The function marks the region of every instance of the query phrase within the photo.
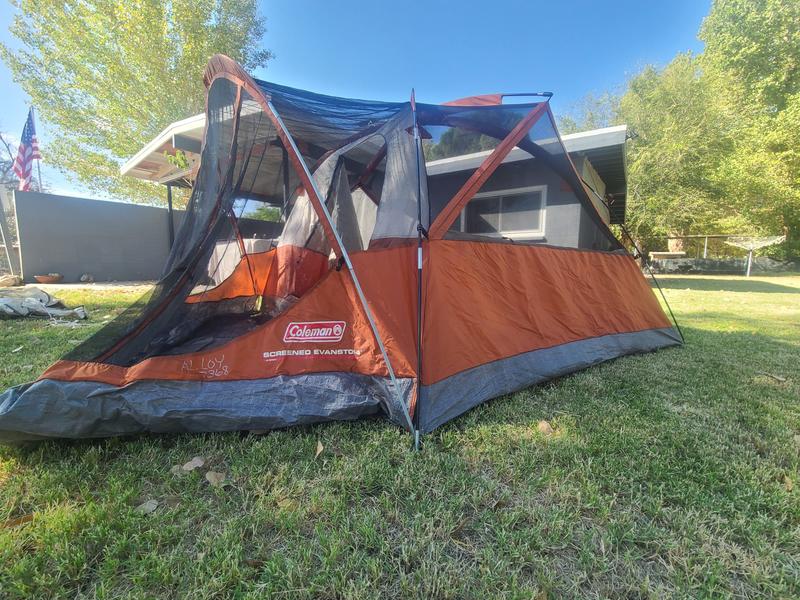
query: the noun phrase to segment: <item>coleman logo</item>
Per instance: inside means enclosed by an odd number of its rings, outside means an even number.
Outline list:
[[[287,327],[283,338],[283,342],[337,342],[341,341],[346,325],[344,321],[319,321],[317,322],[291,322]]]

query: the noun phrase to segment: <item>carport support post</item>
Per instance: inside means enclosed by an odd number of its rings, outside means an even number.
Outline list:
[[[750,277],[751,273],[752,262],[753,256],[753,249],[750,249],[748,252],[747,266],[746,277]]]
[[[173,211],[172,188],[171,184],[166,184],[167,192],[168,216],[168,229],[169,245],[170,249],[173,247],[175,234],[174,229]]]

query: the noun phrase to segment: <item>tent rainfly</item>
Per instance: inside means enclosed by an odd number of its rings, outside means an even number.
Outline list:
[[[0,440],[97,437],[146,432],[189,432],[263,429],[380,414],[417,435],[428,432],[487,400],[618,356],[680,344],[680,339],[634,262],[599,215],[556,130],[547,95],[532,94],[528,103],[504,104],[502,95],[473,97],[441,105],[379,102],[336,98],[254,80],[234,60],[217,55],[206,68],[207,108],[200,163],[187,210],[162,276],[152,292],[33,381],[0,394]],[[496,169],[515,147],[529,154],[539,169],[590,216],[587,247],[554,247],[542,240],[521,242],[490,234],[499,207],[508,222],[529,215],[529,190],[486,198],[486,190],[497,189]],[[463,173],[451,190],[430,191],[424,155],[436,147],[437,157],[469,142],[491,150],[476,168]],[[467,232],[454,225],[466,213],[483,233]]]

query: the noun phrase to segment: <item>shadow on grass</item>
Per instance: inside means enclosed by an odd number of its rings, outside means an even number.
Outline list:
[[[649,596],[795,597],[796,500],[786,487],[796,465],[794,382],[780,382],[756,373],[761,370],[788,375],[793,347],[769,336],[754,334],[766,350],[749,357],[754,335],[687,328],[689,345],[615,361],[481,406],[426,437],[421,455],[410,450],[410,439],[391,424],[372,421],[299,427],[262,436],[220,435],[166,435],[46,444],[2,452],[16,459],[0,492],[0,506],[12,507],[7,517],[37,514],[31,523],[7,535],[8,578],[20,597],[74,596],[74,589],[133,590],[143,596],[210,596],[223,584],[244,595],[263,596],[265,578],[288,597],[301,597],[296,581],[276,576],[291,569],[308,589],[329,589],[331,597],[348,595],[347,581],[368,577],[371,589],[398,591],[408,580],[446,579],[454,597],[537,596],[533,588],[545,580],[555,598],[573,595],[639,596],[646,576]],[[201,455],[230,476],[231,487],[213,491],[201,472],[174,476],[169,467]],[[156,511],[146,516],[133,509],[147,498],[160,502]],[[544,435],[536,429],[540,418],[552,421],[556,433]],[[209,580],[209,573],[227,573],[233,563],[237,578]],[[68,570],[76,554],[93,569]],[[484,557],[496,566],[484,573],[473,566]],[[431,555],[439,564],[435,572],[423,570]],[[397,574],[398,555],[410,557]],[[743,368],[735,358],[747,355]]]
[[[686,277],[658,277],[659,284],[665,289],[687,289],[703,291],[720,291],[754,293],[791,293],[796,294],[800,293],[800,288],[759,280],[749,280],[743,277],[739,279],[726,279],[708,278],[700,276],[688,276]]]

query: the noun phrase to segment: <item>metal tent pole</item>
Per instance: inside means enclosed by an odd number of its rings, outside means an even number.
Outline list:
[[[415,147],[417,170],[417,193],[418,223],[417,228],[418,236],[417,259],[417,391],[414,418],[415,437],[414,442],[415,449],[419,451],[420,439],[420,423],[422,380],[422,371],[423,367],[422,360],[423,346],[422,331],[423,309],[423,236],[428,237],[422,222],[422,206],[421,201],[422,185],[421,162],[421,141],[418,124],[414,89],[411,90],[411,104],[413,120],[413,132]]]
[[[384,344],[377,327],[375,320],[357,276],[348,253],[340,236],[333,224],[332,216],[328,210],[325,197],[322,195],[291,134],[271,101],[267,101],[267,105],[279,126],[283,131],[289,143],[316,195],[320,202],[321,209],[328,224],[342,253],[342,257],[347,267],[377,343],[387,368],[396,398],[402,409],[410,430],[414,432],[414,426],[407,406],[402,398],[394,371],[392,367]]]
[[[751,272],[752,263],[753,255],[753,249],[749,249],[748,253],[747,266],[746,277],[750,278]]]
[[[662,288],[644,255],[624,225],[620,223],[620,228],[621,230],[632,244],[634,248],[644,260],[644,264],[657,287],[675,326],[680,336],[681,341],[685,343],[685,338],[668,301],[667,300]]]
[[[175,233],[174,229],[173,210],[173,205],[172,188],[171,184],[166,184],[167,192],[168,216],[168,228],[169,246],[171,250],[174,244]]]
[[[43,192],[42,186],[41,167],[40,168],[41,159],[37,159],[36,164],[37,164],[38,184],[38,190],[40,193]],[[31,116],[33,124],[34,130],[35,133],[35,117],[34,108],[35,107],[31,106]]]
[[[285,223],[288,213],[288,205],[290,196],[289,185],[289,173],[288,154],[285,146],[281,143],[282,161],[282,188],[283,202],[281,218]]]

